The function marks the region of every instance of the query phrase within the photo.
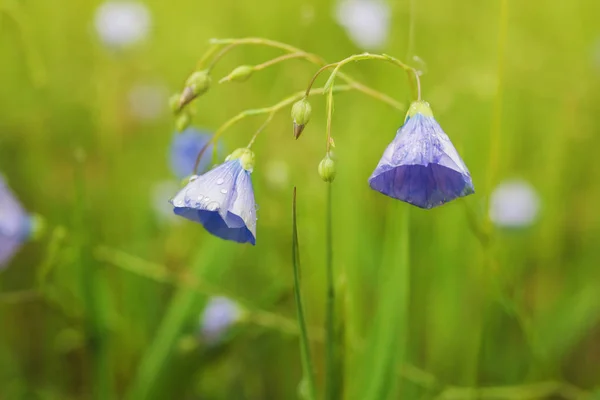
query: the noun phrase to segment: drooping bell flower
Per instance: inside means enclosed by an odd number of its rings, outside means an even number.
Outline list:
[[[461,197],[474,193],[474,188],[469,171],[449,139],[435,119],[428,103],[423,101],[417,101],[412,103],[407,114],[404,125],[399,129],[394,139],[387,147],[375,170],[369,179],[369,183],[371,188],[393,198],[401,200],[422,208],[429,209],[446,203],[456,198]]]
[[[24,210],[6,184],[0,174],[0,269],[4,267],[21,246],[32,234],[32,219]]]
[[[193,127],[189,127],[180,133],[174,133],[170,149],[170,166],[172,171],[179,180],[196,173],[194,168],[198,154],[202,149],[211,139],[211,135],[207,132],[201,131]],[[203,154],[198,166],[198,173],[202,173],[209,167],[210,163],[213,145],[210,145]]]
[[[217,166],[200,176],[195,176],[191,178],[189,183],[170,201],[176,214],[188,219],[202,224],[207,231],[214,235],[224,239],[244,243],[248,242],[255,246],[256,238],[256,206],[251,178],[254,162],[254,153],[246,148],[239,148],[227,157],[225,162]]]

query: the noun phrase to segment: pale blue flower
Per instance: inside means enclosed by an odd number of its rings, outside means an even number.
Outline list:
[[[248,242],[254,245],[256,241],[256,206],[251,178],[251,174],[254,162],[254,154],[248,149],[243,148],[235,151],[221,164],[202,175],[192,177],[189,182],[171,201],[175,214],[202,224],[207,231],[214,235],[224,239],[244,243]]]
[[[419,101],[413,103],[410,108],[404,125],[399,129],[394,139],[386,149],[374,172],[368,180],[371,188],[386,195],[409,203],[419,207],[428,209],[441,205],[454,199],[474,193],[474,188],[469,171],[449,139],[435,119],[427,102]]]

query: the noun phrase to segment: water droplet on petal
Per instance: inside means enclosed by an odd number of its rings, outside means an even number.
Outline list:
[[[220,185],[224,183],[224,179],[223,178],[219,178],[218,180],[217,178],[216,184]]]
[[[182,199],[180,198],[178,199],[173,201],[173,205],[176,207],[183,207],[184,205],[184,203]]]
[[[227,194],[228,190],[226,189],[222,189],[219,191],[223,194]]]
[[[207,205],[207,210],[210,211],[216,211],[219,207],[219,203],[215,201],[213,201]]]
[[[199,195],[197,198],[198,202],[201,202],[202,201],[204,197],[203,195]]]
[[[192,175],[191,177],[190,175],[189,182],[192,182],[196,180],[196,178],[197,180],[199,176],[197,175]]]

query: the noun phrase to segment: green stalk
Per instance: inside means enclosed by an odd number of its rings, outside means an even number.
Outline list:
[[[142,400],[158,398],[165,398],[163,393],[165,382],[172,378],[176,367],[172,357],[177,343],[191,317],[196,318],[195,314],[199,308],[197,303],[206,301],[206,296],[200,294],[191,287],[184,286],[177,289],[171,301],[159,326],[152,342],[141,359],[136,375],[130,386],[125,398],[133,400]],[[235,252],[231,251],[231,244],[213,237],[206,237],[204,244],[198,251],[194,258],[190,272],[191,276],[199,281],[209,281],[222,273],[231,265]]]
[[[314,370],[312,360],[310,353],[310,348],[306,323],[304,315],[303,306],[301,297],[300,280],[300,265],[299,248],[297,228],[296,195],[296,189],[294,186],[293,197],[293,233],[292,252],[294,275],[294,291],[298,317],[298,321],[300,330],[300,339],[301,355],[304,379],[307,385],[308,395],[309,400],[316,400],[316,392],[314,374]]]
[[[335,398],[334,387],[335,389],[335,373],[334,369],[335,345],[334,318],[334,304],[335,296],[333,271],[332,226],[332,185],[328,182],[327,187],[326,232],[326,257],[327,291],[326,314],[326,373],[325,398],[330,400]]]
[[[75,228],[74,239],[76,251],[75,263],[78,269],[84,306],[85,331],[92,364],[92,398],[100,400],[113,398],[113,385],[108,348],[107,322],[102,304],[107,294],[100,282],[102,278],[99,273],[99,266],[91,256],[88,229],[88,225],[86,221],[85,178],[83,170],[85,157],[81,151],[76,157],[78,162],[76,166],[75,177],[76,202],[75,207]]]
[[[378,287],[376,311],[372,318],[371,330],[366,341],[364,358],[355,371],[358,387],[351,391],[358,399],[365,400],[399,399],[399,392],[397,372],[400,367],[405,364],[409,331],[408,326],[409,296],[410,291],[409,238],[409,206],[404,204],[392,204],[389,212],[386,216],[387,223],[383,250],[382,264],[378,273]]]

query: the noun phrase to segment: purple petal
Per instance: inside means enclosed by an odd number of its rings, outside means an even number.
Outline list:
[[[6,264],[14,254],[20,247],[23,242],[29,237],[31,229],[30,219],[16,199],[2,178],[0,176],[0,267]]]
[[[404,201],[422,208],[430,208],[438,206],[459,197],[475,193],[469,171],[447,136],[433,117],[428,117],[418,113],[406,121],[404,126],[399,129],[395,138],[386,149],[378,165],[369,179],[369,183],[372,188],[388,196]]]
[[[231,240],[241,243],[249,242],[254,245],[256,234],[256,214],[253,190],[249,172],[243,169],[238,159],[234,159],[218,166],[186,185],[171,201],[174,206],[175,213],[193,221],[201,223],[211,234],[227,240]]]

